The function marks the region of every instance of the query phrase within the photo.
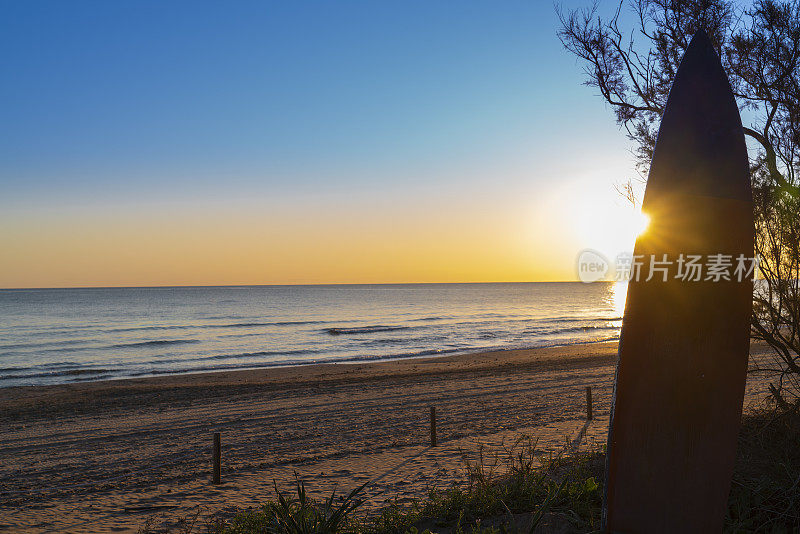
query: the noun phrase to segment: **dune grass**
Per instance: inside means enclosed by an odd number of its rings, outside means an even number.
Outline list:
[[[598,532],[600,524],[605,454],[601,451],[577,454],[566,457],[537,457],[534,440],[522,437],[498,454],[487,457],[480,450],[477,461],[464,461],[469,483],[463,486],[431,490],[426,497],[410,505],[391,505],[372,515],[360,514],[359,488],[340,499],[333,495],[323,501],[310,499],[301,480],[296,482],[293,495],[282,493],[275,486],[275,498],[257,510],[242,512],[226,519],[216,518],[199,527],[195,520],[176,527],[175,532],[206,532],[223,534],[279,533],[283,534],[328,533],[378,534],[435,533],[515,533],[544,532],[561,533]],[[800,408],[799,404],[788,410],[753,413],[744,418],[739,440],[739,448],[725,525],[725,533],[754,532],[785,533],[800,532]],[[150,528],[141,532],[157,532]]]
[[[744,418],[739,438],[737,459],[729,501],[728,515],[726,519],[726,532],[737,532],[800,533],[800,403],[779,411],[765,411],[749,415]]]
[[[344,533],[360,531],[361,523],[353,517],[353,512],[363,503],[357,496],[364,487],[356,488],[339,503],[335,504],[336,494],[332,493],[324,502],[317,502],[309,497],[302,481],[296,480],[294,496],[286,495],[275,486],[276,501],[266,502],[258,512],[238,514],[226,523],[218,523],[212,531],[229,534],[264,533]]]
[[[429,491],[428,497],[408,507],[390,506],[366,522],[363,531],[374,534],[392,534],[427,530],[433,532],[528,532],[555,523],[572,531],[589,531],[599,528],[600,509],[602,496],[600,483],[604,467],[604,455],[600,452],[584,453],[566,457],[537,457],[534,441],[527,437],[523,437],[500,453],[487,459],[480,450],[477,461],[465,462],[469,483],[463,487]]]

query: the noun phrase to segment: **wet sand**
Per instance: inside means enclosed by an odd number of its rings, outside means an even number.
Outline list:
[[[34,532],[134,532],[150,518],[154,521],[258,505],[273,494],[272,484],[289,489],[296,471],[314,495],[324,495],[337,486],[342,493],[367,482],[365,511],[375,510],[394,498],[402,503],[423,495],[430,486],[444,487],[464,481],[463,456],[473,456],[482,445],[489,456],[526,434],[536,441],[540,453],[558,453],[605,444],[616,356],[616,342],[507,351],[363,364],[329,364],[52,386],[0,388],[0,530]],[[223,485],[210,485],[212,433],[221,432],[223,447]],[[765,396],[764,378],[753,373],[748,382],[747,406],[757,405]],[[429,447],[429,406],[436,406],[439,447]],[[584,386],[592,386],[595,419],[586,422]],[[761,354],[767,349],[754,347],[753,354]]]

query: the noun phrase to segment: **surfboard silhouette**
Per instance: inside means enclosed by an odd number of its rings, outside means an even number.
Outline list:
[[[637,239],[633,258],[643,257],[638,279],[634,267],[629,284],[619,347],[619,356],[608,443],[606,490],[603,519],[607,532],[721,532],[735,459],[749,349],[749,329],[752,301],[752,277],[736,272],[741,257],[752,258],[754,229],[748,159],[739,111],[726,74],[706,32],[701,30],[692,39],[679,66],[662,119],[642,207],[651,219],[648,230]],[[701,256],[699,280],[695,267],[687,278],[688,262],[693,256]],[[717,276],[728,260],[728,280]]]

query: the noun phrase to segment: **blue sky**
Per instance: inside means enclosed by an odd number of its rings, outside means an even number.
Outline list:
[[[279,209],[348,201],[357,209],[393,195],[410,205],[421,196],[449,199],[454,195],[481,195],[504,203],[505,195],[538,195],[568,183],[579,189],[611,191],[613,183],[633,175],[627,142],[594,90],[582,86],[581,66],[560,47],[554,6],[548,2],[88,2],[7,2],[0,26],[0,65],[5,75],[0,85],[0,190],[0,211],[27,215],[72,207],[85,210],[159,212],[164,203],[250,205]]]

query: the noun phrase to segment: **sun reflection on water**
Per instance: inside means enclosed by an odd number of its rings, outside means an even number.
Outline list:
[[[624,313],[628,286],[628,282],[616,282],[609,285],[610,300],[614,308],[617,317],[622,318]]]

